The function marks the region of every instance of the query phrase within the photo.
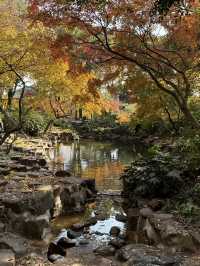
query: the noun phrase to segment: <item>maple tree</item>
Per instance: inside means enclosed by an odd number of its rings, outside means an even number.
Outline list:
[[[13,3],[13,1],[1,1],[0,6],[1,15],[0,20],[0,28],[1,32],[0,43],[0,112],[2,116],[3,125],[0,143],[1,145],[10,135],[10,134],[21,130],[23,125],[23,117],[25,110],[24,99],[26,88],[26,81],[32,71],[37,68],[39,64],[41,64],[47,55],[45,47],[47,46],[42,44],[45,35],[44,26],[37,24],[37,27],[32,28],[28,28],[28,23],[21,18],[16,7],[17,2]],[[13,114],[14,109],[17,109],[17,114]],[[13,102],[15,99],[15,106],[13,106]],[[15,97],[17,93],[19,96]]]
[[[0,111],[3,123],[3,130],[0,141],[1,145],[12,133],[23,130],[23,124],[28,114],[32,110],[44,111],[51,115],[52,113],[55,118],[66,117],[74,106],[78,108],[84,108],[87,113],[96,112],[100,112],[102,103],[100,95],[96,90],[96,87],[92,86],[92,82],[95,77],[94,73],[83,69],[80,65],[76,67],[68,61],[67,56],[63,56],[62,52],[56,47],[57,39],[56,33],[50,29],[45,27],[38,22],[32,26],[32,22],[25,18],[26,6],[24,8],[24,14],[20,13],[17,7],[17,3],[9,0],[3,0],[0,4],[1,17],[0,18],[0,27],[1,31],[0,46]],[[30,97],[25,97],[28,93]]]
[[[95,77],[94,73],[90,72],[76,73],[71,72],[70,69],[69,64],[65,62],[61,59],[52,60],[51,64],[42,68],[42,67],[34,73],[33,77],[37,82],[35,86],[36,94],[31,101],[34,109],[41,109],[46,112],[53,115],[52,123],[54,119],[65,118],[73,117],[73,113],[79,108],[83,108],[85,112],[91,113],[95,111],[96,113],[101,107],[100,94],[95,90],[90,88],[90,83]],[[39,99],[43,100],[42,101],[42,108]]]
[[[156,85],[158,89],[172,97],[184,115],[187,121],[195,127],[199,127],[199,123],[194,118],[188,106],[188,99],[192,92],[192,88],[190,82],[190,71],[198,66],[194,62],[199,55],[198,42],[198,29],[199,19],[198,15],[194,12],[179,19],[175,11],[170,12],[161,22],[159,16],[151,16],[151,11],[155,2],[147,0],[145,1],[84,1],[79,5],[75,4],[70,1],[42,0],[44,1],[31,1],[32,8],[34,5],[34,19],[44,20],[46,25],[53,26],[64,25],[68,29],[62,37],[62,46],[68,48],[72,56],[79,55],[83,61],[93,65],[106,64],[123,67],[132,71],[139,69],[147,75]],[[195,8],[198,4],[193,0]]]

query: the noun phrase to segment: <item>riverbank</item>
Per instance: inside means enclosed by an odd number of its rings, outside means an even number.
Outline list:
[[[177,220],[177,216],[163,209],[165,203],[163,199],[155,198],[145,200],[141,198],[129,197],[124,193],[125,198],[120,197],[119,191],[112,191],[113,187],[110,182],[110,191],[103,191],[96,195],[96,190],[94,180],[88,179],[84,180],[79,177],[74,177],[67,171],[49,168],[49,164],[46,150],[53,148],[52,140],[26,139],[26,145],[21,139],[16,143],[8,156],[3,151],[0,162],[2,180],[0,185],[1,193],[1,225],[0,246],[1,258],[7,258],[14,266],[33,265],[43,266],[52,265],[51,260],[57,265],[72,265],[77,264],[82,266],[95,265],[97,262],[104,266],[133,265],[139,266],[154,265],[170,265],[193,266],[200,265],[198,254],[200,240],[197,228],[187,226],[183,221]],[[141,174],[145,172],[144,167],[140,166]],[[136,191],[130,190],[137,196]]]

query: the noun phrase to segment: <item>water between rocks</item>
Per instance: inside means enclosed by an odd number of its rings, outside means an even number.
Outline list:
[[[82,141],[65,144],[59,144],[53,149],[49,150],[48,156],[51,163],[51,167],[57,170],[66,170],[72,173],[73,176],[77,176],[81,178],[95,178],[98,194],[96,202],[88,205],[84,214],[73,215],[56,218],[52,223],[52,230],[56,235],[62,228],[67,228],[76,223],[80,223],[97,214],[99,215],[99,219],[97,223],[89,228],[90,234],[94,237],[96,242],[106,241],[109,236],[109,233],[112,226],[117,226],[121,228],[121,232],[124,232],[125,228],[125,224],[116,220],[116,214],[124,214],[121,204],[122,199],[121,199],[120,195],[122,188],[122,184],[119,178],[127,164],[130,164],[136,155],[132,148],[109,143],[89,141]]]

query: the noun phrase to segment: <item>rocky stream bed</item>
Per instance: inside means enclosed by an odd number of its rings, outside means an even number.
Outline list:
[[[19,143],[8,156],[1,152],[0,167],[1,178],[0,183],[0,266],[23,266],[27,265],[34,266],[56,265],[77,266],[91,266],[95,265],[110,266],[122,265],[127,266],[195,266],[200,265],[200,255],[199,251],[200,239],[200,234],[197,229],[188,227],[179,221],[171,214],[162,212],[160,207],[162,203],[159,199],[141,203],[139,207],[135,208],[122,203],[126,202],[117,192],[97,193],[94,179],[83,179],[73,176],[65,170],[54,171],[50,169],[44,150],[52,145],[47,141],[33,140],[32,149],[21,147]],[[77,219],[69,220],[73,216]],[[65,223],[61,223],[64,218]],[[71,222],[66,223],[67,219]]]

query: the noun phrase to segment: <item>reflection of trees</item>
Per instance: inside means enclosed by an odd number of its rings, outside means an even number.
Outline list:
[[[120,162],[105,162],[104,164],[100,165],[96,165],[89,167],[85,170],[82,173],[82,177],[85,178],[95,178],[96,180],[97,188],[101,190],[110,190],[108,189],[117,190],[121,190],[121,182],[119,179],[119,177],[122,173],[124,169],[124,165]]]
[[[124,167],[124,164],[129,164],[133,158],[133,153],[127,150],[123,147],[113,145],[108,143],[109,144],[87,141],[89,142],[75,142],[71,144],[67,145],[63,145],[57,146],[54,150],[54,155],[56,166],[58,166],[61,162],[61,167],[65,163],[66,169],[70,171],[73,175],[82,177],[87,178],[95,178],[96,180],[97,188],[100,190],[121,190],[121,183],[119,177],[123,171]]]

